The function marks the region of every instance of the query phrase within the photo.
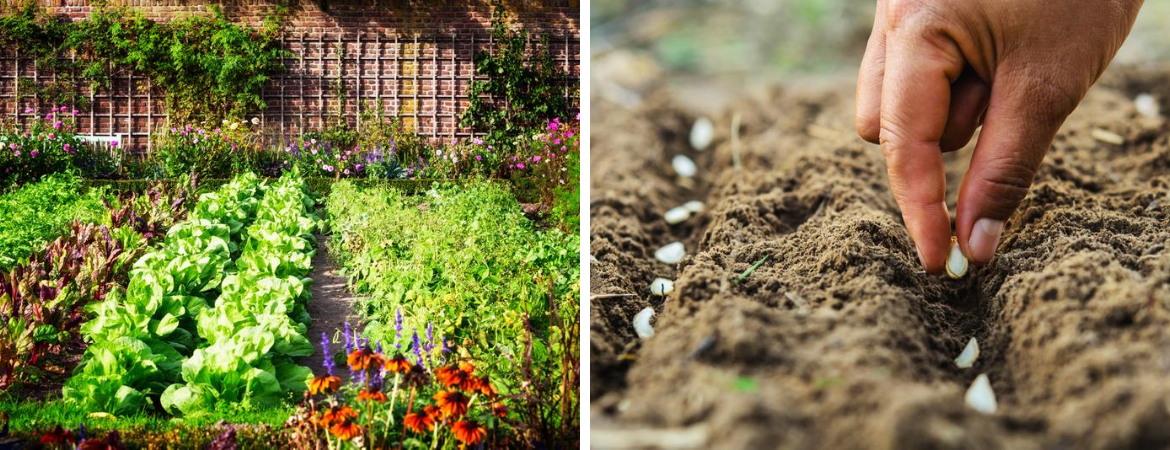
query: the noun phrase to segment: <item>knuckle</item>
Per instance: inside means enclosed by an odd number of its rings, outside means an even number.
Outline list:
[[[938,3],[927,0],[888,0],[886,8],[886,25],[889,30],[893,30],[912,29],[922,27],[931,21],[923,19],[936,16],[934,9]]]
[[[863,139],[872,143],[879,143],[880,132],[879,119],[870,115],[858,114],[855,120],[855,128],[858,135]]]

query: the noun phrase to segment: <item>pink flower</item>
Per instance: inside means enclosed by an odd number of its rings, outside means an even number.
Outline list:
[[[569,131],[566,133],[566,137],[573,137],[574,135],[575,134],[571,131]]]
[[[21,152],[18,150],[14,152],[14,156],[17,157],[21,156]]]
[[[65,151],[72,154],[71,147],[71,145],[67,143],[63,146],[64,151]]]
[[[525,165],[522,163],[518,163],[516,166],[518,169],[523,170],[525,169]]]
[[[548,125],[547,129],[550,131],[555,131],[558,129],[558,125],[557,122],[550,122]]]
[[[318,153],[317,149],[315,148],[314,147],[311,151],[312,156],[313,155],[317,155]]]
[[[477,161],[481,161],[482,160],[482,156],[480,155],[476,155],[475,158]]]
[[[558,145],[561,144],[561,140],[558,138],[554,140],[554,144]]]
[[[567,147],[563,146],[561,148],[562,153],[563,152],[567,151]]]
[[[539,156],[534,156],[532,160],[535,164],[536,163],[540,162],[542,158],[538,155]]]
[[[549,159],[552,159],[556,157],[556,154],[554,153],[550,153]]]
[[[34,110],[30,108],[28,109],[26,109],[22,112],[25,114],[30,114],[34,112]]]
[[[483,143],[483,141],[482,140],[478,138],[475,138],[471,141],[475,144],[478,145],[482,145]]]
[[[53,118],[53,114],[51,113],[45,115],[45,120],[51,120]]]
[[[119,145],[118,141],[112,141],[110,144],[111,147],[113,148],[117,148]]]
[[[55,121],[53,125],[54,129],[59,130],[63,124],[63,123],[59,121]]]
[[[39,152],[35,149],[30,152],[30,157],[34,158],[38,156]]]
[[[350,170],[348,169],[344,169],[343,172],[345,175],[349,175],[350,174]]]
[[[358,164],[355,166],[355,170],[357,171],[361,171],[363,167],[363,165],[362,164]]]
[[[77,109],[73,109],[72,111],[72,115],[75,116],[79,114],[79,111]]]
[[[55,135],[53,134],[49,134],[48,137],[49,140],[53,140],[55,139]]]

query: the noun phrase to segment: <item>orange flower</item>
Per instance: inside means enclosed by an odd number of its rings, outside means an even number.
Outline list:
[[[475,366],[470,363],[466,362],[463,362],[458,364],[459,369],[465,372],[470,375],[474,373],[475,368],[473,367]]]
[[[335,376],[325,376],[321,377],[316,377],[311,380],[309,386],[309,391],[311,395],[316,395],[322,393],[328,393],[336,391],[340,388],[341,382],[340,378]]]
[[[428,413],[410,413],[405,416],[404,421],[405,426],[416,433],[424,433],[428,431],[433,430],[435,421]],[[429,406],[426,408],[434,408]]]
[[[440,420],[442,419],[441,415],[441,411],[436,407],[431,405],[427,405],[423,408],[426,415],[436,420]]]
[[[384,402],[388,400],[384,393],[378,390],[367,389],[359,392],[358,399],[360,401],[369,400],[379,402]]]
[[[346,440],[347,441],[361,434],[362,432],[362,428],[350,419],[346,419],[330,427],[330,430],[335,436],[342,440]]]
[[[459,421],[454,424],[452,428],[457,440],[467,445],[473,445],[483,441],[487,434],[487,430],[481,425],[474,421]]]
[[[412,365],[402,354],[398,354],[385,362],[385,370],[390,373],[405,373],[410,371]]]
[[[444,366],[435,370],[435,377],[446,387],[450,387],[461,386],[468,382],[471,375],[467,372],[459,368],[452,366]]]
[[[327,410],[323,411],[322,416],[318,421],[318,424],[323,427],[328,428],[338,423],[351,419],[356,419],[359,414],[348,406],[339,407],[335,406]]]
[[[505,418],[509,411],[508,407],[502,403],[498,402],[494,402],[491,406],[491,410],[493,415],[500,418]]]
[[[476,381],[478,382],[470,391],[474,391],[491,398],[495,398],[498,394],[498,392],[490,382],[489,377],[486,375]]]
[[[352,351],[347,357],[347,363],[352,370],[357,371],[372,370],[376,371],[380,369],[385,361],[383,356],[365,348]]]
[[[449,391],[441,391],[433,397],[444,418],[457,418],[462,416],[467,412],[470,399],[465,395],[458,391],[453,390]]]

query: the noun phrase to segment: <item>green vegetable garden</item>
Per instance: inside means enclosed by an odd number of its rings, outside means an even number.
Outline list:
[[[476,55],[476,70],[485,73],[470,89],[473,100],[459,121],[475,133],[458,139],[423,136],[391,114],[366,114],[357,126],[340,119],[321,129],[277,136],[253,118],[270,74],[281,69],[280,13],[266,18],[261,29],[235,23],[215,9],[208,16],[155,22],[132,10],[102,6],[86,19],[64,20],[33,5],[0,13],[0,42],[46,61],[65,52],[74,58],[52,64],[80,73],[99,90],[114,66],[145,72],[162,91],[172,125],[153,130],[151,152],[133,151],[83,134],[77,121],[89,107],[78,94],[41,85],[39,107],[22,110],[25,119],[0,122],[0,448],[477,448],[565,448],[579,445],[579,117],[560,93],[566,78],[537,46],[524,46],[529,36],[504,25],[507,16],[497,4],[492,28],[498,51]]]

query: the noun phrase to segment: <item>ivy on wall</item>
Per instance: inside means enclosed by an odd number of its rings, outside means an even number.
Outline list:
[[[166,22],[155,22],[130,9],[98,7],[87,20],[63,21],[43,11],[32,1],[18,11],[0,16],[0,46],[35,57],[39,63],[58,74],[58,83],[88,82],[90,89],[109,88],[114,77],[127,69],[150,78],[153,87],[164,93],[167,114],[176,121],[211,120],[226,117],[241,117],[266,106],[262,98],[263,87],[273,74],[285,69],[281,61],[290,54],[279,47],[277,39],[288,8],[280,2],[259,30],[230,22],[218,7],[211,6],[209,16],[185,17]],[[45,84],[22,92],[36,93],[49,101],[66,104],[83,104],[78,92]]]
[[[461,125],[488,133],[486,140],[497,147],[513,148],[517,139],[554,118],[568,119],[569,104],[565,97],[564,85],[567,75],[556,63],[550,54],[547,35],[539,38],[530,56],[526,49],[528,38],[527,32],[512,30],[508,25],[508,16],[502,3],[498,0],[493,3],[492,31],[495,43],[495,52],[480,52],[475,55],[475,69],[478,75],[486,75],[489,79],[473,81],[469,90],[469,105],[461,117]]]

